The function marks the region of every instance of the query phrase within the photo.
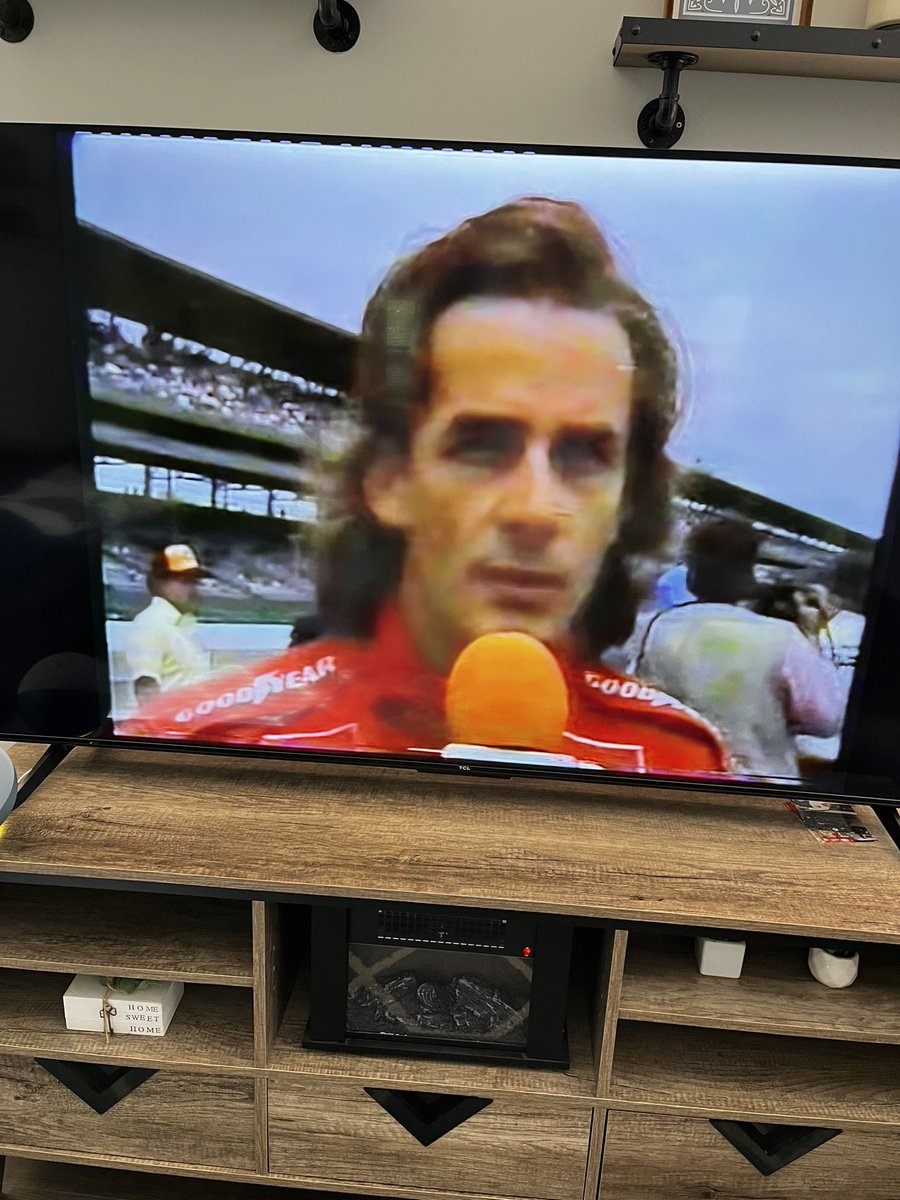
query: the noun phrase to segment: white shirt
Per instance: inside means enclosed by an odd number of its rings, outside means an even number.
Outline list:
[[[844,713],[836,671],[830,661],[816,650],[794,624],[727,604],[693,603],[663,611],[647,626],[641,651],[632,666],[633,674],[679,699],[718,727],[730,751],[736,773],[775,778],[796,778],[799,773],[795,737],[800,733],[829,738],[839,733]]]
[[[125,652],[131,680],[147,677],[156,681],[162,690],[169,690],[201,678],[208,673],[207,655],[193,635],[198,621],[192,614],[183,614],[166,599],[155,595],[147,607],[135,616],[129,628],[125,645]]]

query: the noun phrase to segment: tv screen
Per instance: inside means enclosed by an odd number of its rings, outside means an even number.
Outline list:
[[[889,665],[896,651],[895,477],[900,419],[895,340],[900,288],[900,172],[890,164],[542,148],[382,144],[318,139],[3,127],[4,352],[0,374],[9,405],[0,502],[6,557],[0,735],[398,762],[431,769],[580,773],[890,798],[900,782],[899,726]]]

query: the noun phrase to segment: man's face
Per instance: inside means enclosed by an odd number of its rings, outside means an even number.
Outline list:
[[[565,639],[572,617],[593,585],[601,559],[615,533],[624,477],[624,458],[630,415],[633,365],[628,338],[614,317],[540,301],[485,299],[457,304],[442,314],[434,326],[430,348],[431,400],[415,426],[408,459],[374,465],[366,480],[367,500],[379,521],[404,532],[407,546],[399,601],[418,646],[435,665],[445,669],[469,641],[488,632],[517,629],[550,644]]]
[[[195,613],[199,607],[199,582],[196,576],[185,573],[182,577],[172,576],[166,579],[159,588],[159,593],[175,607],[181,613]]]

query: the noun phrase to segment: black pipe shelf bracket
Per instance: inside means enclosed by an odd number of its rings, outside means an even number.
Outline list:
[[[34,27],[34,12],[29,0],[0,0],[0,40],[11,43],[17,43],[25,40],[30,34]]]
[[[360,20],[355,8],[346,0],[317,0],[317,9],[313,22],[314,35],[322,47],[332,53],[341,53],[351,49],[357,44],[360,32]]]
[[[679,104],[679,86],[682,70],[768,74],[900,83],[900,28],[856,29],[784,25],[761,26],[751,21],[673,19],[625,16],[612,54],[614,67],[662,68],[663,84],[660,96],[646,105],[639,116],[637,127],[642,144],[652,149],[669,148],[681,138],[685,125],[684,113]]]
[[[685,114],[679,103],[679,86],[682,71],[698,62],[698,55],[683,51],[663,51],[649,55],[649,61],[663,70],[663,81],[660,96],[646,104],[639,114],[636,131],[645,147],[652,148],[671,148],[682,136],[685,126]]]

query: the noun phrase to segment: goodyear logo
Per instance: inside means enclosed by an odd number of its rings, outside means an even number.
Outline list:
[[[223,711],[238,706],[259,706],[271,696],[289,692],[303,690],[336,671],[336,664],[333,656],[324,656],[312,664],[308,664],[302,668],[286,672],[276,671],[267,672],[256,677],[252,682],[203,700],[193,707],[181,709],[176,715],[176,721],[183,723],[190,722],[196,717],[206,716],[216,711]]]

